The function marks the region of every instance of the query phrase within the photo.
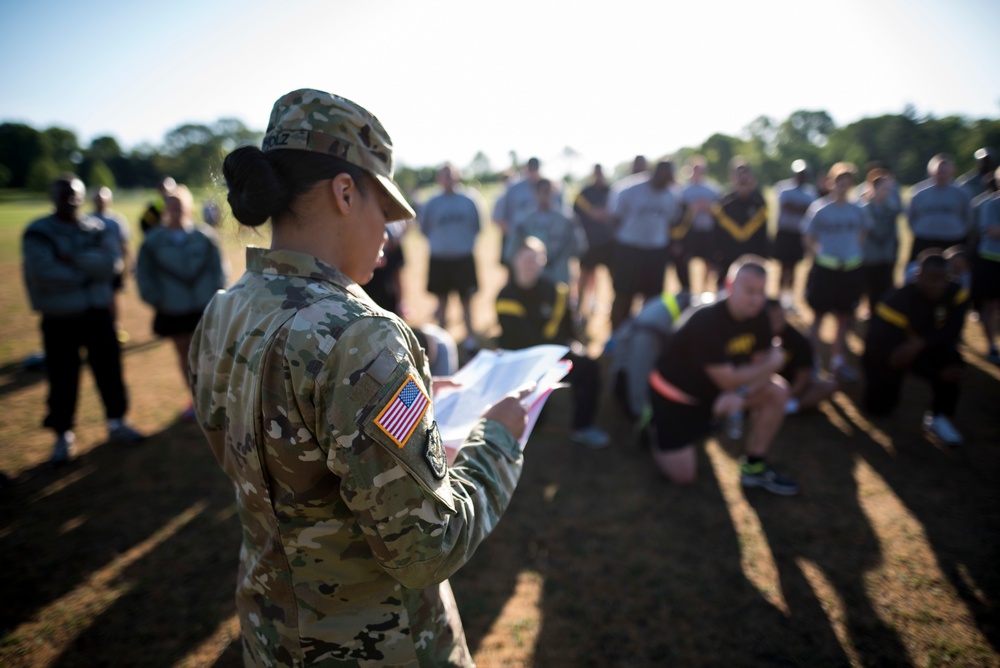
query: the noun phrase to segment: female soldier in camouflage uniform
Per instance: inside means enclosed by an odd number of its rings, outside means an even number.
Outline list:
[[[270,219],[274,233],[270,250],[248,248],[245,276],[210,302],[191,345],[191,363],[196,412],[217,460],[233,481],[244,535],[236,591],[246,665],[473,665],[447,578],[467,561],[504,512],[520,475],[522,460],[517,440],[527,419],[517,397],[506,398],[486,411],[449,468],[434,417],[427,361],[411,330],[396,316],[377,307],[359,287],[370,279],[383,244],[385,223],[415,215],[392,180],[392,145],[379,120],[350,100],[314,90],[298,90],[281,97],[274,106],[262,148],[243,147],[230,154],[224,163],[229,202],[238,221],[252,228]]]

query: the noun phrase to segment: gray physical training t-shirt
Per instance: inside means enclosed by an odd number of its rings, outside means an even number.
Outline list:
[[[951,241],[962,239],[967,235],[971,226],[971,201],[966,191],[952,184],[945,186],[935,186],[931,181],[924,181],[914,186],[908,212],[910,228],[915,236],[923,239]]]
[[[707,183],[690,183],[682,190],[682,201],[689,206],[699,201],[705,201],[710,205],[717,202],[720,196],[718,189]],[[692,221],[691,229],[699,231],[711,231],[715,226],[715,220],[710,206],[706,210],[695,214]]]
[[[859,260],[863,254],[860,238],[861,233],[871,229],[872,224],[867,212],[857,205],[849,202],[837,204],[831,195],[815,201],[809,208],[802,222],[802,232],[817,239],[817,255],[841,261]]]
[[[465,194],[457,191],[452,193],[442,193],[429,200],[424,207],[419,221],[421,230],[428,239],[431,257],[441,259],[452,259],[466,257],[472,254],[476,238],[481,228],[479,211],[473,199]]]
[[[509,226],[520,217],[537,209],[537,203],[534,183],[525,178],[511,185],[498,201],[494,211],[494,220],[504,220]],[[554,190],[550,202],[550,207],[554,210],[562,210],[562,196],[561,192]]]
[[[619,196],[613,213],[620,222],[616,237],[617,242],[630,246],[645,249],[666,248],[669,243],[669,228],[679,220],[682,212],[682,194],[678,186],[671,186],[660,191],[654,190],[650,182],[646,180],[623,191]]]
[[[819,197],[816,188],[811,184],[799,184],[793,179],[786,179],[777,183],[774,188],[777,197],[778,207],[777,227],[781,230],[799,232],[801,228],[801,223],[807,209]],[[792,205],[798,210],[787,208],[788,203]]]

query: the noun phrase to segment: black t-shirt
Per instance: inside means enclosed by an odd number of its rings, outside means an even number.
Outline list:
[[[715,212],[718,223],[716,227],[714,240],[717,245],[716,250],[725,258],[733,258],[746,253],[754,253],[760,255],[768,255],[767,219],[768,215],[766,202],[759,190],[755,190],[746,197],[741,197],[731,192],[721,199]]]
[[[780,373],[789,383],[793,382],[798,371],[802,368],[810,368],[813,364],[811,344],[805,335],[791,325],[786,323],[784,330],[780,333],[781,345],[785,353],[785,364]]]
[[[707,366],[729,363],[740,365],[749,363],[754,352],[769,349],[773,336],[766,310],[748,320],[738,321],[733,318],[724,299],[689,312],[681,321],[668,341],[657,367],[666,380],[690,395],[706,403],[713,402],[721,391],[704,371]]]
[[[500,292],[497,298],[498,318],[502,331],[498,339],[498,344],[502,349],[515,350],[542,344],[567,344],[572,338],[572,321],[568,306],[568,289],[564,283],[553,283],[542,277],[534,287],[526,289],[519,286],[512,280]]]
[[[574,203],[573,208],[583,226],[590,246],[594,247],[611,241],[614,235],[614,228],[609,224],[599,222],[590,215],[591,210],[606,206],[609,195],[610,187],[606,185],[590,184],[581,191]]]
[[[941,299],[936,302],[929,300],[915,283],[909,283],[887,294],[876,305],[874,314],[870,322],[865,344],[867,358],[885,362],[894,349],[914,336],[924,338],[929,347],[956,348],[969,304],[969,294],[967,290],[955,283],[949,283]]]

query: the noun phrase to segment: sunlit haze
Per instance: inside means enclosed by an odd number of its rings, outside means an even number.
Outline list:
[[[55,124],[76,131],[82,144],[108,133],[126,147],[161,143],[166,132],[181,124],[235,116],[254,129],[263,129],[275,98],[300,86],[318,88],[350,97],[377,115],[392,135],[400,162],[417,167],[450,160],[463,167],[482,150],[496,167],[507,166],[511,150],[522,160],[537,154],[555,175],[569,167],[578,172],[594,161],[615,165],[640,152],[653,157],[698,144],[717,131],[736,135],[758,115],[783,120],[796,109],[827,110],[839,126],[866,116],[900,112],[910,103],[920,114],[1000,117],[1000,79],[995,72],[995,27],[1000,24],[1000,3],[976,0],[955,3],[845,0],[831,4],[788,1],[653,3],[625,0],[610,2],[350,2],[306,0],[256,4],[234,0],[181,0],[156,4],[103,0],[83,4],[40,0],[5,4],[0,23],[0,120],[24,122],[41,129]],[[568,146],[578,155],[572,165],[557,160]]]

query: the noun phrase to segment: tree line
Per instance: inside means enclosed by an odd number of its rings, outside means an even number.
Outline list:
[[[763,183],[773,183],[788,176],[791,161],[803,158],[816,170],[824,170],[836,162],[847,160],[862,167],[876,161],[893,170],[901,183],[912,184],[925,178],[927,161],[938,152],[952,154],[960,172],[972,168],[976,149],[983,147],[1000,148],[1000,119],[975,119],[962,116],[921,116],[909,105],[902,113],[868,117],[838,127],[826,111],[798,110],[782,121],[763,115],[751,121],[738,136],[715,133],[699,145],[680,149],[672,156],[679,165],[694,153],[706,156],[711,177],[725,183],[729,161],[738,154],[749,160]],[[159,146],[143,144],[126,151],[113,136],[99,136],[83,147],[73,131],[55,126],[41,131],[23,123],[0,123],[0,187],[45,191],[60,172],[76,171],[89,185],[129,188],[152,187],[168,175],[191,186],[209,186],[217,181],[223,156],[237,146],[260,143],[263,133],[246,127],[239,119],[223,118],[211,124],[185,123],[168,132]],[[517,155],[511,151],[509,166],[495,170],[486,156],[480,151],[465,168],[465,176],[483,183],[497,182],[506,171],[520,167]],[[403,165],[397,169],[397,180],[406,191],[433,184],[437,166],[414,167]],[[632,156],[622,156],[626,161],[615,167],[618,173],[626,172]]]

